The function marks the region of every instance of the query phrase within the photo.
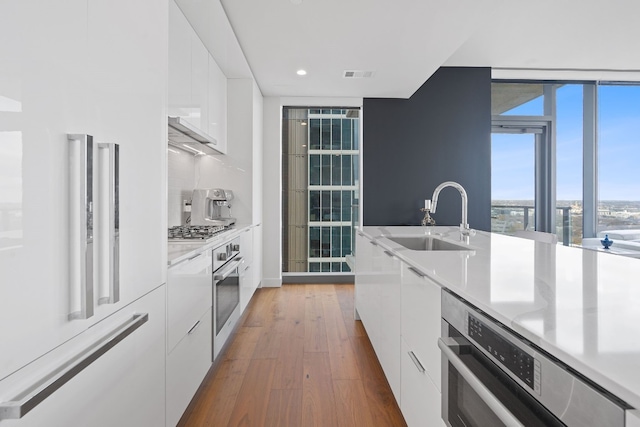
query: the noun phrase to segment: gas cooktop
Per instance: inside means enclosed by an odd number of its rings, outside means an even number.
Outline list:
[[[229,230],[231,228],[227,226],[175,226],[168,229],[168,239],[170,242],[201,241],[206,240],[219,235]]]

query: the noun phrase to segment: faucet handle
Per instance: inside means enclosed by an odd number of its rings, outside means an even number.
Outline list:
[[[470,224],[465,224],[461,223],[460,226],[460,231],[462,235],[467,236],[475,236],[476,234],[476,230],[470,228],[469,225]]]
[[[423,207],[423,209],[430,212],[432,205],[432,201],[429,199],[425,199],[424,209]]]

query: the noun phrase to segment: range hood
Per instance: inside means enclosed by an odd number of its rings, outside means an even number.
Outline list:
[[[213,154],[217,155],[224,154],[217,150],[217,140],[189,123],[181,117],[176,117],[168,116],[168,143],[177,148],[196,154]]]

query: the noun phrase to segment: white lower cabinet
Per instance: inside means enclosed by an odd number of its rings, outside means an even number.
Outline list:
[[[422,275],[422,273],[402,262],[402,335],[405,341],[421,361],[427,373],[440,391],[441,385],[441,352],[437,344],[441,334],[441,287]]]
[[[164,369],[165,365],[165,286],[161,286],[116,312],[34,362],[36,369],[17,383],[30,383],[35,378],[39,378],[63,362],[77,360],[76,355],[92,353],[96,348],[95,343],[112,336],[120,336],[126,325],[132,324],[137,316],[147,314],[147,320],[36,406],[21,418],[0,421],[1,427],[67,427],[71,426],[118,427],[161,426],[165,423]],[[0,382],[0,400],[5,401],[15,397],[14,391],[22,390],[8,385],[12,380],[11,376]]]
[[[358,233],[356,240],[355,306],[396,399],[409,426],[444,426],[441,416],[441,355],[437,343],[441,333],[441,287],[427,278],[418,270],[411,267],[383,247]]]
[[[382,273],[379,288],[380,300],[379,323],[380,327],[379,334],[379,348],[378,357],[396,400],[400,402],[400,373],[401,365],[399,352],[401,335],[401,262],[388,251],[378,247],[377,250],[382,251],[381,267]]]
[[[185,335],[172,352],[167,355],[166,374],[166,427],[175,427],[210,368],[212,363],[212,313],[210,308],[199,320],[195,327]]]
[[[627,410],[625,413],[625,427],[640,427],[640,410]]]
[[[212,273],[212,255],[211,250],[206,250],[173,266],[168,269],[167,290],[167,353],[171,352],[178,343],[212,305],[213,280]]]
[[[241,234],[240,241],[241,252],[244,259],[243,270],[241,274],[240,305],[241,313],[244,311],[256,290],[258,283],[254,275],[253,254],[253,236],[254,228],[250,227]]]
[[[422,427],[445,426],[441,416],[441,396],[438,388],[420,365],[421,361],[413,359],[410,354],[411,350],[403,338],[401,341],[401,399],[400,404],[401,410],[406,422],[409,427]]]
[[[356,307],[383,370],[397,401],[400,397],[400,371],[399,348],[400,344],[401,296],[400,282],[401,262],[389,252],[365,237],[358,235],[356,239],[356,252],[357,256],[356,267]]]

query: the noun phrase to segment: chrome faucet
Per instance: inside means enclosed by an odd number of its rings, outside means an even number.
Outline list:
[[[475,230],[471,229],[467,221],[468,203],[468,199],[466,191],[459,183],[451,181],[446,181],[437,186],[435,189],[431,200],[426,200],[425,202],[426,218],[431,213],[435,213],[436,211],[439,194],[445,187],[452,187],[458,190],[461,196],[462,202],[462,209],[460,229],[461,234],[465,236],[475,235]]]

